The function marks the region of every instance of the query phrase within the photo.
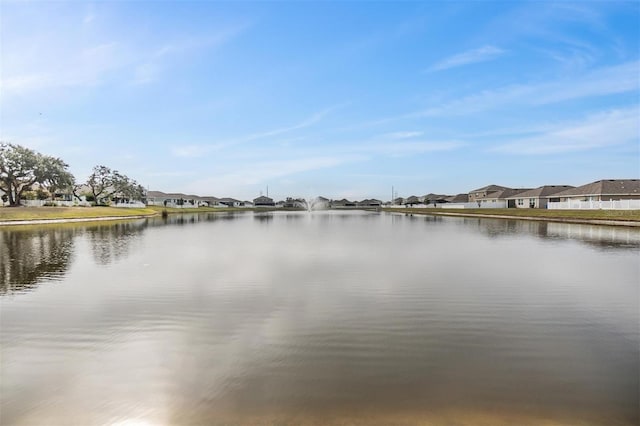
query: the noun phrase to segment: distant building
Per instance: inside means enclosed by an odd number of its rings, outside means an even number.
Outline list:
[[[224,206],[229,207],[242,207],[244,206],[244,202],[239,200],[227,197],[218,200],[218,202]]]
[[[482,208],[498,208],[515,207],[515,200],[508,200],[517,194],[533,189],[531,188],[510,188],[497,185],[488,185],[488,186],[474,190],[469,192],[469,202],[477,204],[477,207]]]
[[[274,207],[275,205],[274,201],[272,198],[264,196],[259,196],[253,200],[254,207]]]
[[[344,198],[340,200],[335,200],[331,201],[330,206],[333,208],[335,208],[356,207],[356,202],[351,201]]]
[[[495,194],[496,192],[503,191],[510,188],[498,185],[492,184],[481,188],[470,191],[468,195],[469,197],[469,202],[476,202],[482,199],[487,198],[487,196],[491,194]]]
[[[366,199],[357,203],[358,208],[359,207],[379,207],[382,205],[382,201],[375,199]]]
[[[422,197],[423,201],[423,203],[427,205],[432,204],[442,204],[447,202],[447,198],[450,198],[447,195],[430,193]]]
[[[469,194],[458,194],[454,196],[450,196],[445,199],[447,203],[468,203],[469,201]]]
[[[199,197],[197,196],[180,193],[166,193],[159,191],[147,191],[147,205],[152,205],[179,208],[195,208],[199,206]]]
[[[518,193],[507,198],[508,202],[518,208],[535,208],[546,209],[548,202],[558,202],[560,199],[557,194],[575,187],[567,185],[546,185],[530,190]]]
[[[548,202],[548,209],[625,209],[623,210],[640,209],[640,180],[636,179],[607,179],[594,182],[554,194],[558,201]]]
[[[606,180],[601,180],[560,192],[554,195],[562,201],[574,200],[585,201],[605,201],[629,199],[640,199],[640,179],[608,179]]]

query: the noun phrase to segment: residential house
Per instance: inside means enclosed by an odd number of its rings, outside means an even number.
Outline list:
[[[404,200],[404,202],[405,206],[410,207],[412,207],[417,204],[422,204],[421,200],[416,196],[412,195]]]
[[[357,203],[358,208],[359,207],[379,207],[382,205],[382,201],[375,199],[366,199]]]
[[[509,201],[508,199],[516,194],[530,190],[532,188],[510,188],[497,185],[491,185],[468,192],[469,193],[469,202],[477,205],[477,208],[498,208],[515,207],[515,200]]]
[[[468,203],[469,201],[469,194],[464,193],[466,194],[458,194],[454,196],[452,196],[446,197],[445,202],[448,203]]]
[[[335,200],[331,201],[330,206],[333,208],[339,208],[356,207],[356,202],[351,201],[344,198],[340,200]]]
[[[199,206],[204,207],[225,207],[219,201],[219,199],[215,197],[209,196],[205,196],[203,197],[199,197],[198,204]]]
[[[235,199],[227,197],[218,200],[219,204],[220,204],[227,207],[242,207],[245,205],[242,201]]]
[[[402,197],[398,197],[393,200],[393,205],[402,206],[404,205],[404,199]]]
[[[293,208],[306,209],[308,208],[306,200],[299,198],[297,198],[287,197],[285,201],[284,202],[283,207],[288,208]]]
[[[166,193],[159,191],[147,191],[147,205],[182,208],[194,208],[198,207],[198,196],[188,195],[181,193]]]
[[[253,203],[255,207],[274,207],[275,205],[274,201],[272,198],[264,196],[259,196],[253,200]]]
[[[433,205],[446,203],[449,196],[440,194],[439,194],[430,193],[422,197],[425,205],[433,204]]]
[[[554,198],[558,198],[557,202],[549,202],[548,209],[640,209],[640,179],[604,179],[581,186],[573,188],[554,194]]]
[[[490,194],[496,193],[496,192],[505,190],[509,188],[503,186],[497,185],[492,184],[481,188],[470,191],[468,195],[469,199],[469,202],[478,202],[476,201],[486,198]]]
[[[516,207],[516,201],[512,197],[524,192],[533,189],[531,188],[508,188],[503,190],[492,193],[487,194],[487,196],[480,200],[481,207],[487,207],[492,204],[499,208],[512,208]]]
[[[567,185],[545,185],[534,189],[518,193],[507,198],[509,204],[513,204],[517,208],[533,208],[546,209],[548,202],[556,202],[561,200],[557,196],[558,193],[575,187]]]

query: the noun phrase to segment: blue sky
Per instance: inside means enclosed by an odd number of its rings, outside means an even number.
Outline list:
[[[392,185],[400,196],[463,192],[492,183],[515,187],[534,187],[544,184],[582,184],[602,178],[637,178],[640,174],[640,3],[636,2],[301,2],[111,2],[0,2],[1,69],[1,139],[64,158],[80,181],[85,179],[94,165],[103,164],[119,170],[152,189],[252,199],[268,186],[272,197],[313,196],[390,199]]]

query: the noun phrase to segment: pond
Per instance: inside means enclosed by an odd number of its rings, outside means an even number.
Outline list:
[[[639,329],[640,233],[637,229],[506,220],[420,216],[368,212],[330,211],[184,215],[104,224],[0,228],[0,424],[109,424],[132,425],[248,424],[587,424],[638,425],[640,333]]]

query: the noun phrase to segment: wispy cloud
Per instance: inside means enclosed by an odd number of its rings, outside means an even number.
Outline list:
[[[397,157],[432,152],[440,152],[456,150],[464,147],[467,143],[460,141],[450,140],[452,141],[410,141],[404,142],[382,143],[384,142],[370,144],[361,148],[362,152],[373,154]]]
[[[493,151],[519,155],[552,154],[577,151],[582,151],[640,141],[638,130],[640,126],[640,111],[638,107],[619,109],[591,115],[581,121],[552,126],[541,132],[531,137],[523,138],[492,148]]]
[[[200,157],[212,152],[217,151],[244,143],[277,136],[285,134],[309,127],[319,122],[326,116],[336,109],[342,107],[342,104],[324,109],[313,114],[298,123],[288,126],[278,128],[262,132],[255,133],[245,136],[213,144],[193,145],[188,145],[174,146],[171,150],[172,154],[177,157]]]
[[[356,155],[342,155],[340,156],[321,156],[305,157],[259,162],[238,166],[232,171],[210,178],[192,182],[186,186],[188,191],[203,193],[211,193],[217,188],[223,188],[239,193],[246,193],[248,187],[264,184],[274,179],[317,170],[331,168],[348,163],[362,161],[364,157]]]
[[[493,90],[488,90],[445,103],[425,110],[400,117],[407,118],[426,116],[461,115],[513,105],[545,105],[569,100],[637,91],[640,87],[640,82],[638,78],[638,70],[640,66],[640,62],[635,61],[615,66],[596,69],[571,78],[565,78],[553,81],[508,86]]]
[[[0,76],[0,82],[4,96],[42,94],[45,90],[62,88],[99,86],[109,82],[116,84],[139,84],[148,83],[157,79],[161,70],[171,65],[175,55],[217,47],[229,42],[249,28],[250,24],[244,23],[227,25],[205,35],[183,34],[161,43],[148,43],[127,34],[96,29],[89,29],[96,15],[91,12],[79,16],[75,13],[58,17],[32,33],[25,33],[15,30],[5,30],[2,55],[3,71]],[[33,19],[42,19],[43,11]]]
[[[419,131],[399,131],[397,132],[388,133],[382,136],[385,138],[396,139],[407,139],[417,137],[423,135],[423,132]]]
[[[444,70],[480,62],[484,62],[492,60],[506,53],[506,51],[500,48],[491,45],[487,45],[482,47],[454,55],[438,62],[426,70],[431,72]]]

